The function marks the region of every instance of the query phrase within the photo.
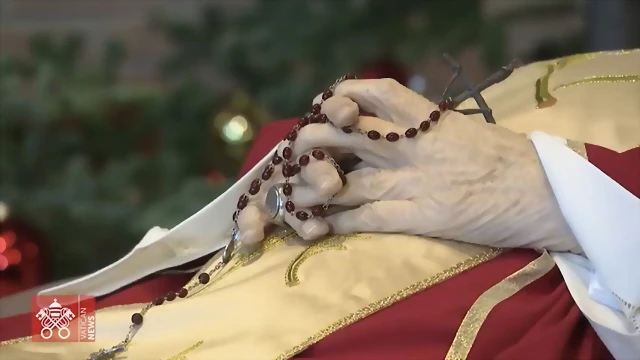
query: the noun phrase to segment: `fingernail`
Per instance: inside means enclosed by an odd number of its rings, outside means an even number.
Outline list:
[[[302,225],[302,229],[304,233],[303,239],[308,240],[314,240],[328,232],[328,227],[327,225],[316,220],[308,220]]]

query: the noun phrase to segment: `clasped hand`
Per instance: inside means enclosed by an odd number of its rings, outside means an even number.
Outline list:
[[[559,210],[532,143],[525,136],[495,125],[477,121],[454,111],[446,111],[436,125],[412,138],[405,138],[392,142],[384,140],[384,135],[391,132],[403,135],[408,128],[417,128],[438,106],[391,79],[374,80],[347,80],[337,86],[332,97],[322,103],[322,111],[331,123],[310,124],[300,130],[293,148],[293,160],[314,149],[320,149],[336,158],[351,153],[363,160],[359,168],[347,174],[344,186],[335,168],[329,162],[312,160],[292,182],[296,188],[291,199],[297,206],[306,207],[323,204],[331,198],[331,204],[358,207],[326,217],[301,221],[287,214],[285,220],[303,239],[312,240],[328,233],[343,234],[358,232],[400,233],[456,240],[499,247],[525,247],[558,251],[581,251]],[[258,196],[239,214],[238,223],[242,242],[254,243],[263,240],[267,217],[262,207],[263,197]],[[364,131],[375,130],[383,135],[381,139],[373,140],[358,132],[346,133],[341,128],[348,126]],[[313,102],[320,103],[320,95]]]

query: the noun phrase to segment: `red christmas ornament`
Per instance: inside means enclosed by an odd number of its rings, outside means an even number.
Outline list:
[[[34,228],[22,220],[12,217],[0,222],[0,298],[8,295],[26,290],[44,284],[49,280],[48,276],[50,264],[49,249],[48,244],[43,236]]]
[[[375,61],[364,66],[359,73],[359,78],[364,79],[370,79],[391,78],[406,86],[408,79],[408,70],[398,62],[390,59],[384,59],[382,60]]]

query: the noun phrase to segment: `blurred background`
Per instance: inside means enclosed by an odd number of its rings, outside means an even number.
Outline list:
[[[391,77],[436,100],[451,72],[440,56],[446,51],[456,57],[473,80],[478,81],[516,57],[528,63],[582,52],[640,47],[640,9],[640,0],[155,0],[0,0],[0,297],[55,280],[81,275],[110,264],[128,252],[152,226],[172,227],[211,201],[231,184],[260,127],[271,121],[303,115],[314,96],[347,71],[369,78]]]

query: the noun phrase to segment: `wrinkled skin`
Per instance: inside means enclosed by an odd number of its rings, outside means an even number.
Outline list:
[[[333,204],[359,207],[325,218],[312,235],[302,233],[307,240],[329,231],[336,233],[371,232],[403,233],[443,238],[501,247],[527,247],[560,251],[582,252],[561,215],[532,143],[524,136],[495,125],[474,121],[464,115],[449,110],[428,132],[392,143],[382,140],[373,141],[360,134],[345,134],[339,127],[354,126],[366,131],[375,129],[383,135],[389,132],[404,133],[407,128],[416,127],[438,106],[391,79],[375,80],[346,80],[335,89],[335,95],[322,104],[322,113],[326,114],[332,124],[311,124],[300,130],[294,149],[294,157],[318,147],[355,155],[363,159],[363,166],[347,175],[348,182],[344,188],[334,179],[330,191],[312,193],[319,185],[308,187],[308,195],[294,193],[294,202],[303,201],[304,206],[323,203],[336,192]],[[245,229],[264,226],[257,223],[243,223]],[[331,175],[334,170],[327,167],[325,175]],[[360,116],[368,112],[376,116]]]

